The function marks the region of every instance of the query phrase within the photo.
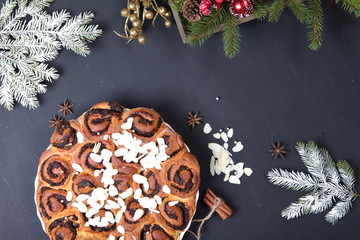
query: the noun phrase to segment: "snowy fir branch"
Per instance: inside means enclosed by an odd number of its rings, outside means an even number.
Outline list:
[[[85,12],[73,17],[65,10],[48,14],[44,9],[49,7],[53,0],[33,0],[29,2],[26,0],[7,0],[0,11],[0,79],[1,83],[0,90],[0,104],[4,106],[7,110],[12,110],[16,101],[23,106],[32,109],[39,107],[37,94],[46,93],[46,84],[43,82],[50,82],[59,77],[57,70],[48,66],[47,62],[57,57],[61,48],[69,49],[82,56],[85,56],[91,52],[87,44],[93,42],[103,31],[96,25],[90,25],[94,15],[90,12]]]
[[[305,191],[310,192],[291,204],[281,212],[281,216],[287,219],[295,218],[307,214],[316,214],[330,209],[325,218],[328,222],[334,224],[348,213],[352,206],[352,202],[360,196],[355,189],[355,175],[354,171],[348,162],[344,160],[340,160],[335,163],[326,149],[318,147],[314,142],[310,141],[307,143],[297,143],[296,148],[309,173],[290,171],[279,169],[274,169],[267,174],[269,182],[283,188],[299,191]]]

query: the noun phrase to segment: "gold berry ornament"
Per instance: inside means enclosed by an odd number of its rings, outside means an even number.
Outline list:
[[[158,5],[157,0],[128,0],[127,8],[121,9],[120,14],[122,17],[126,18],[124,29],[125,33],[124,35],[114,31],[114,33],[123,38],[128,40],[128,42],[133,41],[131,40],[137,39],[140,44],[146,43],[146,37],[142,35],[143,33],[143,25],[146,20],[150,20],[154,26],[154,24],[158,16],[162,17],[165,20],[164,25],[168,28],[172,26],[172,23],[169,18],[172,16],[171,12],[164,7]]]
[[[163,15],[168,18],[172,16],[170,15],[172,15],[170,11],[168,11]]]
[[[138,19],[132,22],[132,26],[138,28],[139,26],[140,28],[142,24],[141,20]]]
[[[131,11],[127,8],[125,8],[121,10],[120,15],[123,17],[128,17],[130,12]]]
[[[136,5],[135,2],[131,2],[128,4],[128,8],[131,10],[135,10],[136,9]]]
[[[149,11],[146,11],[145,14],[145,18],[149,20],[153,18],[154,16],[153,12]]]
[[[138,21],[138,16],[135,14],[131,14],[129,17],[129,21],[132,22],[136,21],[137,19]]]
[[[143,36],[139,36],[138,38],[138,42],[141,44],[145,44],[146,42],[146,37],[142,35]]]
[[[164,23],[167,28],[170,28],[172,26],[172,22],[171,21],[167,19],[166,21],[165,19],[165,23]]]

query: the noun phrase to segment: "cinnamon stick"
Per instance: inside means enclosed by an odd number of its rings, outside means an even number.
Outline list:
[[[225,220],[229,218],[233,213],[233,210],[220,198],[210,189],[207,189],[205,192],[203,200],[206,204],[212,208],[218,200],[222,201],[221,204],[217,207],[216,211],[223,220]]]

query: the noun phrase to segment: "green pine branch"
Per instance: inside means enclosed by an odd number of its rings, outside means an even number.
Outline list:
[[[238,23],[237,18],[231,14],[229,10],[228,10],[224,20],[224,25],[222,37],[223,39],[223,44],[225,55],[229,58],[234,58],[239,51],[240,47],[240,38],[241,36]]]
[[[220,8],[213,12],[207,16],[202,17],[200,21],[192,23],[189,25],[189,29],[188,41],[190,45],[194,47],[196,44],[203,45],[203,43],[213,35],[216,28],[220,26],[224,21],[226,14],[226,10],[224,7],[220,7]]]
[[[355,176],[354,171],[347,161],[341,160],[335,163],[326,149],[320,148],[313,142],[311,141],[307,143],[297,143],[296,148],[303,162],[307,168],[310,174],[302,172],[297,172],[280,169],[274,169],[267,174],[269,182],[283,188],[300,191],[308,191],[309,193],[292,203],[281,212],[281,216],[287,219],[298,217],[307,214],[315,214],[331,209],[325,216],[327,222],[334,224],[342,218],[350,211],[353,201],[360,196],[355,189]]]
[[[268,13],[269,3],[265,1],[255,1],[254,6],[254,11],[253,13],[257,19],[261,20],[265,19],[268,15]]]
[[[288,6],[291,11],[300,23],[305,23],[308,21],[309,13],[310,13],[309,10],[303,0],[289,0],[288,2]]]
[[[273,23],[278,22],[284,9],[286,6],[286,2],[283,0],[275,0],[270,6],[268,16],[268,21]]]
[[[348,13],[353,14],[357,17],[360,17],[360,0],[336,0],[336,3],[340,3],[341,1],[343,9],[348,12]]]
[[[310,31],[308,34],[309,48],[313,50],[316,50],[320,48],[322,44],[322,39],[323,23],[324,19],[323,12],[322,1],[320,0],[309,0],[308,3],[309,9],[311,14],[310,15],[308,21],[308,29],[309,27]]]

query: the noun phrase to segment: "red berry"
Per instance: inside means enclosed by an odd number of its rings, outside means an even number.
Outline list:
[[[209,9],[209,5],[206,4],[202,2],[199,7],[199,9],[203,12]]]
[[[212,12],[208,9],[204,11],[202,11],[204,15],[208,15]]]

